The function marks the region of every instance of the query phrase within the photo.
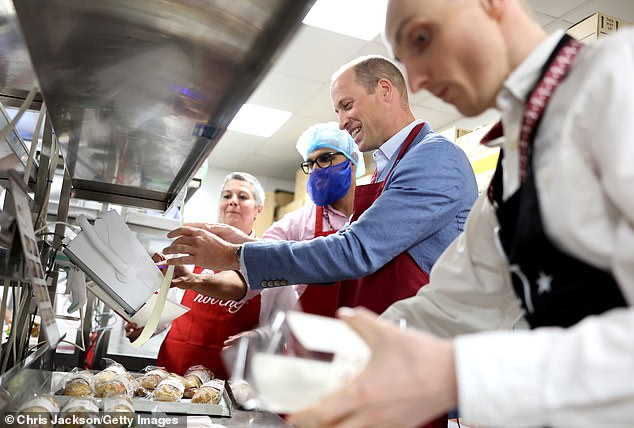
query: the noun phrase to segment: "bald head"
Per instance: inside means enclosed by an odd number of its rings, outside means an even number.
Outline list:
[[[412,92],[426,89],[443,100],[454,105],[465,115],[475,115],[495,105],[495,98],[505,79],[516,66],[545,38],[546,34],[529,15],[519,0],[389,0],[386,21],[385,37],[396,59],[406,67],[408,83]]]

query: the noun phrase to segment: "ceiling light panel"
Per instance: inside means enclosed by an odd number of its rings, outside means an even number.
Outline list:
[[[317,0],[303,21],[304,24],[364,40],[368,41],[373,39],[383,31],[387,4],[387,0]]]
[[[268,137],[272,136],[292,115],[292,113],[268,107],[251,104],[244,104],[229,125],[228,129],[234,131],[257,136]]]

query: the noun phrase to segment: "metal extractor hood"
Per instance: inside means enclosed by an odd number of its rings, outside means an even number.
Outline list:
[[[71,177],[74,197],[158,209],[167,208],[206,159],[238,110],[252,92],[312,5],[312,0],[15,0],[14,7],[33,66]]]

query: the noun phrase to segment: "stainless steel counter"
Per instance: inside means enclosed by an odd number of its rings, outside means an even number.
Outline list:
[[[293,427],[278,415],[259,411],[251,411],[233,410],[232,418],[214,418],[212,423],[223,425],[229,428],[238,428],[251,427],[255,428],[276,427]]]

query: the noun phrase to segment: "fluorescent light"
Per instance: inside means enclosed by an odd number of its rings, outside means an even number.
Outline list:
[[[292,115],[293,113],[272,108],[249,104],[244,104],[227,128],[233,131],[264,137],[269,137],[275,133]]]
[[[374,38],[383,31],[387,5],[387,0],[317,0],[303,21],[304,24],[346,35],[368,41]]]

